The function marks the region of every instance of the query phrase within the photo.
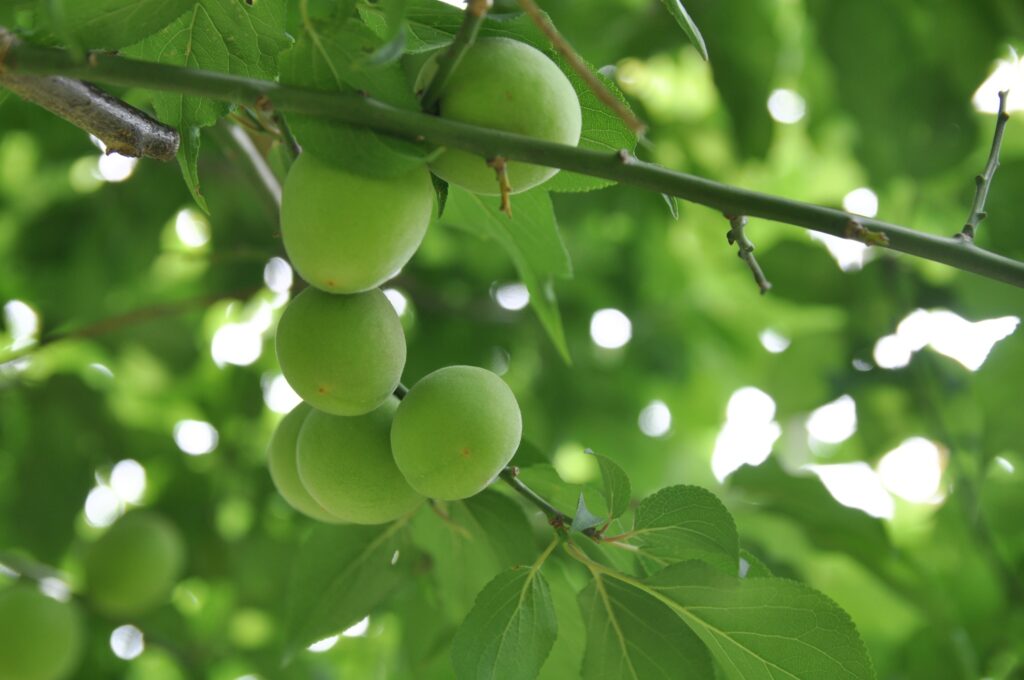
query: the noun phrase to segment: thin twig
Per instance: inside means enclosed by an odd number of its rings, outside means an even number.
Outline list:
[[[160,123],[146,114],[90,84],[62,76],[47,76],[15,75],[4,69],[4,58],[9,50],[19,44],[21,40],[0,26],[0,84],[20,97],[41,107],[96,137],[104,143],[108,152],[134,157],[148,157],[166,161],[175,159],[179,143],[179,136],[176,130]]]
[[[243,128],[237,125],[228,125],[228,131],[231,138],[239,149],[247,158],[260,181],[264,186],[278,208],[281,204],[282,194],[281,184],[264,157]]]
[[[518,493],[542,511],[548,518],[550,524],[558,530],[572,525],[572,517],[565,514],[560,511],[518,479],[519,469],[513,466],[508,466],[499,473],[499,477]]]
[[[1009,116],[1006,110],[1008,91],[999,91],[999,105],[994,135],[988,160],[982,174],[975,176],[976,191],[969,216],[958,237],[969,243],[973,242],[979,223],[986,218],[985,204],[995,174],[1000,164],[999,158],[1004,132]]]
[[[0,365],[25,357],[48,345],[69,339],[81,339],[98,337],[130,326],[183,313],[195,308],[204,307],[226,298],[246,298],[259,291],[262,287],[250,287],[229,292],[197,297],[175,302],[158,304],[103,319],[74,330],[65,332],[54,332],[46,334],[36,343],[0,356]]]
[[[531,19],[546,35],[554,47],[568,62],[573,69],[586,83],[589,89],[610,109],[614,112],[640,137],[646,132],[646,125],[597,78],[577,53],[533,0],[519,0],[519,4]]]
[[[624,163],[619,154],[554,143],[399,108],[358,93],[320,91],[221,73],[134,60],[93,52],[85,62],[75,62],[65,50],[23,44],[11,48],[4,67],[20,74],[73,76],[104,83],[175,92],[246,105],[271,101],[277,110],[321,117],[367,128],[397,137],[462,150],[488,158],[500,155],[511,161],[521,161],[584,174],[675,196],[729,214],[761,218],[846,238],[850,220],[856,220],[865,229],[886,236],[888,248],[1024,288],[1024,263],[977,247],[965,248],[962,239],[944,237],[871,218],[854,216],[844,211],[744,189],[634,159]]]
[[[442,91],[468,50],[473,44],[486,15],[492,3],[491,0],[469,0],[461,26],[448,47],[437,59],[437,70],[426,87],[421,98],[421,108],[426,112],[435,113]]]
[[[500,193],[500,210],[512,219],[512,212],[510,196],[512,187],[509,182],[507,171],[507,163],[504,157],[498,156],[487,161],[488,166],[492,167],[495,171]]]
[[[302,151],[301,147],[294,135],[284,116],[275,111],[273,116],[273,120],[281,135],[281,139],[289,153],[292,161],[298,158]]]
[[[744,216],[726,216],[732,226],[727,234],[729,244],[738,246],[738,256],[745,261],[750,269],[762,295],[768,292],[772,286],[765,276],[759,264],[753,254],[754,246],[745,233],[744,229],[748,219]]]

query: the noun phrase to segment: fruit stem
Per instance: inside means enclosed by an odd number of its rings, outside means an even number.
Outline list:
[[[469,0],[461,26],[448,47],[438,58],[436,72],[424,91],[421,100],[421,108],[427,113],[436,113],[441,93],[467,51],[474,43],[491,4],[490,0]]]
[[[518,493],[542,511],[549,518],[549,523],[558,530],[572,525],[572,518],[559,511],[547,501],[522,482],[518,477],[519,469],[514,466],[508,466],[499,473],[499,477]]]

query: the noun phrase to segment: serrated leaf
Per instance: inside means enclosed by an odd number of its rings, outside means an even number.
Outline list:
[[[739,574],[741,578],[757,578],[772,577],[773,575],[769,567],[754,554],[744,549],[740,549],[740,563]]]
[[[553,602],[548,586],[537,568],[518,568],[501,573],[483,589],[465,620],[458,630],[452,644],[452,659],[457,680],[531,680],[536,677],[551,649],[558,631]]]
[[[403,525],[399,522],[388,525],[374,526],[345,525],[341,526],[317,525],[298,552],[289,593],[285,629],[288,652],[293,653],[306,645],[336,633],[361,619],[403,583],[408,577],[405,565],[411,562],[408,556],[392,565],[395,553],[405,548]]]
[[[738,536],[733,518],[715,495],[701,487],[679,485],[666,488],[644,499],[637,508],[634,529],[628,535],[628,542],[637,547],[640,556],[661,566],[687,560],[700,559],[731,575],[738,574]]]
[[[596,516],[590,512],[586,504],[583,492],[580,492],[571,527],[572,531],[581,532],[599,525],[604,521],[601,517]]]
[[[681,0],[662,0],[665,6],[687,36],[689,40],[697,50],[704,61],[708,61],[708,53],[704,39],[699,29],[685,8]]]
[[[419,106],[401,70],[395,63],[371,69],[365,61],[382,46],[381,39],[365,25],[353,19],[340,23],[310,24],[291,50],[282,55],[280,73],[282,83],[330,91],[360,91],[393,105],[413,110]],[[291,114],[288,120],[296,137],[305,150],[310,151],[327,161],[364,174],[382,177],[394,176],[408,172],[424,163],[430,152],[426,147],[378,133],[366,128],[355,127],[317,117]]]
[[[586,624],[587,642],[581,673],[583,680],[672,680],[676,678],[710,678],[714,676],[710,655],[705,645],[672,609],[651,595],[638,588],[605,576],[599,572],[591,583],[579,594],[578,601]]]
[[[198,168],[198,159],[201,142],[200,128],[192,126],[181,131],[177,159],[181,168],[183,177],[190,192],[197,205],[206,213],[210,213],[209,208],[200,188]]]
[[[829,598],[803,584],[778,578],[743,579],[725,574],[700,562],[688,562],[669,566],[646,581],[649,590],[657,594],[686,622],[708,647],[726,676],[738,680],[777,680],[784,677],[805,680],[870,680],[875,675],[863,642],[849,616]]]
[[[581,667],[586,640],[585,624],[578,603],[577,592],[570,580],[571,569],[578,567],[574,561],[560,558],[557,552],[544,563],[544,573],[549,585],[558,624],[558,633],[553,646],[538,676],[539,680],[566,680],[568,670],[575,671]]]
[[[559,232],[552,204],[547,192],[539,188],[512,196],[512,218],[502,213],[497,198],[476,195],[457,187],[451,187],[447,203],[446,221],[472,231],[486,238],[493,238],[508,253],[530,294],[530,303],[555,346],[566,361],[571,361],[553,287],[554,277],[571,277],[571,264]]]
[[[605,499],[610,520],[619,517],[628,510],[632,492],[629,478],[623,469],[616,463],[607,457],[588,450],[597,460],[602,477],[602,493]]]
[[[131,45],[161,30],[192,7],[197,0],[58,0],[56,12],[63,27],[63,32],[69,32],[81,47],[115,49]]]
[[[512,566],[530,564],[535,557],[533,549],[534,539],[532,530],[521,506],[510,498],[490,489],[486,490],[462,502],[467,512],[476,522],[488,540],[502,566]]]

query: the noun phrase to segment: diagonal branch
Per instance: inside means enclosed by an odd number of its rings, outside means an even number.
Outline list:
[[[428,113],[434,113],[439,101],[441,93],[465,54],[475,41],[480,28],[492,3],[491,0],[469,0],[465,10],[463,22],[448,48],[437,58],[437,70],[424,91],[421,100],[421,108]]]
[[[271,103],[277,110],[317,116],[371,129],[405,139],[458,148],[488,158],[498,157],[563,169],[651,190],[704,205],[726,214],[761,218],[850,239],[849,225],[852,220],[873,235],[873,241],[886,248],[941,263],[1024,288],[1024,263],[968,244],[962,239],[943,237],[870,218],[859,217],[840,210],[747,190],[638,160],[627,153],[609,153],[548,142],[529,137],[453,121],[418,112],[400,109],[360,94],[321,91],[220,73],[133,60],[111,55],[92,53],[85,62],[76,62],[66,51],[23,44],[11,46],[4,65],[12,72],[20,74],[75,76],[98,82],[177,92],[252,106]]]
[[[17,46],[21,41],[0,26],[0,84],[20,97],[41,107],[93,135],[104,143],[108,153],[115,152],[125,156],[154,158],[165,161],[174,160],[179,144],[179,136],[177,131],[156,121],[143,112],[87,83],[61,76],[25,76],[13,74],[4,69],[4,58],[8,50]]]
[[[1006,110],[1008,91],[1003,90],[998,93],[1000,103],[996,120],[996,126],[989,157],[983,172],[975,178],[976,190],[970,213],[966,223],[958,237],[967,242],[973,242],[979,223],[986,218],[985,204],[995,174],[999,166],[999,158],[1004,132],[1009,116]]]
[[[738,255],[749,267],[762,295],[766,294],[773,287],[767,279],[753,254],[754,246],[745,233],[744,229],[747,223],[747,218],[743,216],[726,216],[730,223],[730,229],[727,236],[730,245],[738,245]]]
[[[636,135],[642,136],[646,130],[646,125],[601,82],[586,65],[582,59],[533,0],[519,0],[520,6],[537,26],[543,31],[557,51],[565,58],[573,69],[586,83],[588,87],[602,102],[625,122]]]

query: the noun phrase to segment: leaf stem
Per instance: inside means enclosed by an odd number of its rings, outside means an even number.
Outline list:
[[[498,474],[500,478],[531,503],[539,508],[549,518],[549,523],[557,529],[563,529],[571,525],[572,518],[559,511],[547,501],[522,482],[518,477],[518,468],[509,465]]]
[[[727,236],[730,245],[738,245],[738,255],[749,267],[762,295],[766,294],[771,289],[771,285],[753,254],[754,246],[745,233],[744,229],[747,223],[747,218],[743,216],[726,216],[730,223],[730,229]]]
[[[448,47],[437,59],[437,70],[424,91],[421,100],[421,108],[428,113],[435,113],[439,102],[441,93],[468,50],[475,41],[481,26],[491,5],[491,0],[469,0],[465,10],[462,24]]]
[[[1000,164],[999,158],[1004,132],[1009,116],[1006,110],[1008,91],[1004,90],[998,93],[999,105],[994,135],[988,160],[982,173],[975,178],[976,190],[970,213],[966,223],[958,236],[966,242],[973,242],[979,223],[986,218],[985,204],[995,174]]]
[[[172,91],[239,103],[272,102],[277,109],[329,118],[404,138],[462,149],[488,158],[498,156],[568,170],[668,194],[713,208],[721,213],[761,218],[849,239],[848,226],[852,220],[889,240],[885,247],[1024,288],[1024,263],[977,247],[961,239],[939,236],[825,207],[743,189],[640,161],[624,150],[614,154],[552,143],[501,131],[465,124],[418,112],[403,110],[359,94],[318,91],[225,74],[132,60],[93,52],[85,62],[76,63],[66,51],[18,43],[5,46],[4,33],[0,33],[0,56],[7,46],[6,63],[0,63],[11,72],[78,76],[99,82]]]

